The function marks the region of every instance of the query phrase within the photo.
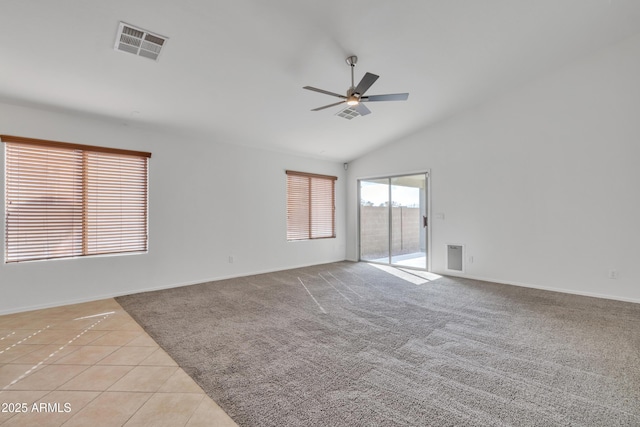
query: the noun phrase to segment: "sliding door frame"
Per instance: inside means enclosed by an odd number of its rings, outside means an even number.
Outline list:
[[[430,169],[413,172],[405,172],[380,176],[380,175],[361,177],[356,178],[357,192],[357,236],[358,260],[361,262],[367,262],[376,263],[376,261],[362,260],[361,233],[361,181],[385,179],[389,179],[389,184],[391,184],[391,179],[399,177],[415,175],[425,175],[425,195],[427,226],[424,231],[426,234],[426,269],[407,266],[401,268],[415,269],[431,271],[432,263],[432,233],[431,228],[432,224],[431,217],[431,173]],[[379,263],[379,264],[395,266],[391,263],[392,253],[391,249],[392,235],[391,204],[391,185],[389,185],[389,235],[389,263]]]

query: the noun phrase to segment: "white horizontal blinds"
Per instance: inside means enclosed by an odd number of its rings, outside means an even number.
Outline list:
[[[86,220],[85,224],[86,242],[85,255],[129,252],[146,251],[147,247],[147,158],[97,152],[85,152],[86,172],[85,180],[86,204]]]
[[[302,240],[335,237],[335,183],[336,177],[291,171],[287,171],[287,240]]]
[[[147,173],[149,153],[85,146],[1,135],[1,140],[6,143],[6,212],[5,261],[10,262],[101,254],[147,251]]]
[[[64,256],[77,256],[82,254],[82,155],[75,150],[45,147],[34,145],[7,143],[6,148],[6,200],[5,261],[9,262],[53,258]]]
[[[322,238],[335,237],[334,214],[334,188],[335,180],[314,177],[310,177],[311,199],[311,231],[310,238]]]
[[[310,195],[309,178],[305,176],[301,176],[292,174],[287,174],[287,240],[296,240],[309,239],[310,233]]]

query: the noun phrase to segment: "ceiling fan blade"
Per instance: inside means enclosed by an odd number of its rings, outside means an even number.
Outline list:
[[[360,101],[365,102],[388,101],[404,101],[408,99],[409,93],[398,93],[396,94],[372,95],[360,98]]]
[[[367,72],[362,79],[358,84],[354,91],[354,93],[358,93],[361,97],[371,86],[379,77],[380,76]]]
[[[313,111],[318,111],[335,106],[339,105],[344,103],[346,101],[341,101],[336,103],[327,105],[310,110]]]
[[[371,111],[364,105],[360,103],[353,107],[361,116],[371,114]]]
[[[321,93],[337,97],[344,99],[346,99],[346,96],[342,95],[332,92],[316,88],[310,86],[306,86],[302,88],[305,89]]]

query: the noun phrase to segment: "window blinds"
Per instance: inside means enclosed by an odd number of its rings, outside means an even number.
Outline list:
[[[12,262],[115,253],[142,252],[147,250],[147,225],[148,159],[152,154],[147,153],[38,140],[4,135],[0,137],[5,144],[6,161],[5,218],[5,262]]]
[[[335,183],[337,177],[290,171],[286,171],[287,177],[287,240],[300,240],[326,238],[332,238],[336,236],[335,231]]]

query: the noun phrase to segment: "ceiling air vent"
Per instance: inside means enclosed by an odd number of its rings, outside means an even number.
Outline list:
[[[158,35],[122,22],[120,22],[114,48],[116,50],[130,53],[157,61],[161,51],[168,38],[163,36]]]

